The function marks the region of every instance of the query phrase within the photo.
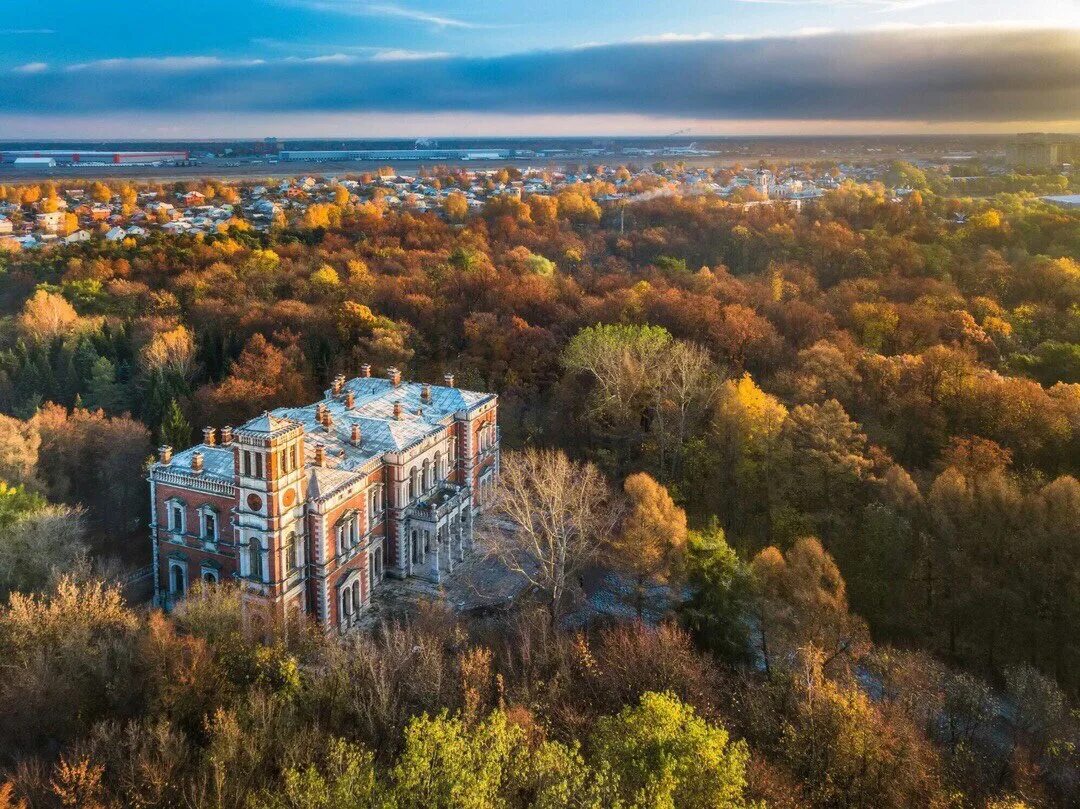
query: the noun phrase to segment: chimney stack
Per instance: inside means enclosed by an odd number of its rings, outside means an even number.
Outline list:
[[[362,441],[362,435],[360,425],[357,423],[353,423],[351,431],[351,443],[355,446],[360,446]]]
[[[201,473],[203,470],[203,453],[198,451],[192,452],[191,463],[191,468],[194,473]]]
[[[366,378],[371,378],[371,365],[366,363],[361,366],[361,377]]]
[[[220,428],[220,437],[222,445],[227,445],[232,443],[232,427],[227,425]]]
[[[454,386],[454,374],[450,372],[446,372],[444,375],[444,384],[446,387],[453,388]]]
[[[215,446],[215,428],[207,426],[203,430],[203,443],[208,446]]]
[[[355,394],[351,390],[346,393],[345,400],[345,405],[346,409],[353,409],[355,406]]]
[[[334,378],[332,390],[334,395],[337,396],[341,394],[346,380],[345,375],[339,374]]]
[[[328,432],[332,428],[333,422],[332,416],[328,408],[323,410],[322,423]]]
[[[401,383],[401,373],[399,369],[395,367],[387,368],[387,373],[393,387],[398,387]]]
[[[321,467],[324,466],[325,458],[325,451],[322,444],[315,444],[314,461],[315,466]]]
[[[399,401],[394,403],[393,409],[394,419],[397,420],[401,420],[403,415],[403,407],[401,402]]]
[[[159,462],[164,465],[170,465],[171,463],[173,450],[171,446],[167,445],[159,446]]]
[[[421,397],[424,402],[431,402],[431,388],[429,384],[425,383],[422,388]]]

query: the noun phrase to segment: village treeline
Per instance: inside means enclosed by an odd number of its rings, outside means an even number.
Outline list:
[[[602,181],[521,197],[495,195],[473,212],[458,194],[433,213],[398,210],[332,186],[260,230],[237,218],[204,236],[151,233],[138,240],[90,241],[0,257],[0,675],[0,806],[435,807],[904,807],[1077,806],[1080,777],[1080,216],[1016,192],[971,200],[850,183],[801,208],[673,194],[606,209]],[[123,599],[124,576],[147,555],[145,465],[154,444],[188,447],[201,426],[235,424],[269,408],[310,402],[337,373],[355,376],[364,362],[430,379],[452,369],[461,385],[500,394],[502,483],[482,532],[487,553],[528,581],[516,605],[464,616],[441,605],[343,637],[252,618],[231,584],[198,591],[168,616]]]

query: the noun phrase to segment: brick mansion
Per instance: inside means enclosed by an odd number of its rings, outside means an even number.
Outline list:
[[[397,368],[387,369],[387,378],[372,377],[367,365],[358,379],[336,378],[323,399],[305,407],[274,409],[238,427],[205,428],[203,443],[178,453],[162,446],[149,474],[152,512],[151,522],[156,602],[167,610],[197,582],[241,581],[248,599],[256,599],[281,616],[306,615],[326,627],[347,628],[359,618],[383,577],[421,577],[436,581],[462,559],[472,543],[474,518],[491,494],[499,464],[496,395],[458,389],[449,373],[441,386],[403,381]]]

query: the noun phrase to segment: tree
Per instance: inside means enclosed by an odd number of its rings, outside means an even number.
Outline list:
[[[789,680],[795,701],[794,714],[782,729],[782,748],[784,757],[802,780],[807,797],[815,806],[885,807],[889,809],[933,805],[941,790],[941,766],[938,757],[925,739],[900,712],[883,713],[857,685],[828,679],[823,672],[823,654],[814,648],[802,654],[801,667]]]
[[[0,526],[0,600],[13,591],[28,593],[40,591],[62,575],[80,571],[85,565],[89,549],[84,540],[85,529],[82,510],[70,507],[41,504],[23,513],[13,520],[5,520]],[[0,482],[0,500],[10,499],[11,491]]]
[[[804,517],[812,521],[810,525],[828,539],[840,532],[844,520],[852,511],[858,492],[857,486],[869,472],[872,462],[867,455],[866,436],[859,431],[859,425],[851,420],[840,403],[831,398],[822,404],[799,405],[790,411],[780,433],[777,451],[773,456],[775,465],[771,473],[783,498]]]
[[[31,298],[27,300],[18,319],[19,328],[32,340],[46,342],[71,333],[77,326],[80,319],[74,308],[60,295],[40,289]]]
[[[631,597],[639,619],[644,614],[650,583],[668,581],[679,574],[687,535],[686,513],[675,504],[666,488],[645,473],[637,473],[624,480],[624,491],[629,501],[628,510],[611,543],[614,563],[631,577],[633,590]]]
[[[678,807],[682,809],[732,809],[749,806],[745,794],[749,752],[745,742],[730,742],[727,731],[700,718],[692,707],[683,703],[673,695],[648,692],[642,696],[638,705],[625,707],[617,716],[600,719],[590,739],[590,760],[597,769],[610,771],[616,779],[618,797],[629,807]]]
[[[251,804],[251,809],[335,809],[347,807],[372,807],[376,805],[377,785],[373,755],[362,747],[351,744],[340,738],[333,738],[328,741],[318,766],[312,763],[306,767],[292,767],[285,770],[282,785],[264,790]]]
[[[753,582],[749,568],[726,542],[723,530],[714,516],[704,530],[688,532],[686,571],[690,596],[680,609],[682,619],[700,645],[722,658],[734,662],[745,661],[749,652],[749,619],[752,613]]]
[[[112,190],[106,185],[100,181],[96,181],[91,184],[89,193],[93,200],[100,203],[108,203],[112,198]]]
[[[468,213],[468,199],[460,192],[455,191],[447,195],[443,201],[443,209],[448,219],[453,222],[460,222],[464,220]]]
[[[90,409],[101,409],[111,413],[124,410],[126,405],[126,391],[124,385],[117,381],[115,365],[106,357],[99,357],[94,363],[91,369],[90,377],[87,381],[87,388],[85,402]]]
[[[576,585],[578,575],[597,555],[612,530],[615,520],[607,481],[593,464],[572,461],[562,451],[529,449],[518,452],[505,452],[501,458],[499,486],[488,514],[485,532],[494,555],[511,570],[521,575],[544,595],[551,623],[555,623],[561,615],[567,595]],[[512,527],[501,528],[500,520],[508,521]]]
[[[665,355],[673,341],[669,332],[661,327],[647,326],[598,325],[580,330],[570,341],[562,355],[563,366],[572,374],[582,374],[592,383],[587,398],[587,417],[598,432],[611,434],[622,455],[626,455],[626,442],[640,437],[641,425],[658,383],[658,375],[663,365]]]
[[[864,621],[848,611],[845,583],[833,560],[815,538],[802,538],[784,555],[775,547],[766,548],[754,557],[751,565],[756,593],[757,647],[767,671],[779,664],[785,667],[792,665],[798,650],[812,645],[824,654],[822,667],[838,660],[855,660],[864,652],[868,637]]]
[[[179,451],[185,449],[191,445],[192,426],[181,409],[176,399],[172,399],[168,407],[160,428],[161,444],[170,446]]]
[[[39,483],[37,477],[37,466],[41,437],[33,421],[24,421],[0,414],[0,480],[14,485],[25,484],[33,487]]]

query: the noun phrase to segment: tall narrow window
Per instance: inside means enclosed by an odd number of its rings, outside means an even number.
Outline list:
[[[243,472],[244,476],[250,477],[252,473],[252,469],[251,452],[246,450],[243,453]]]
[[[297,557],[296,536],[295,532],[291,532],[288,536],[285,548],[286,563],[287,567],[290,572],[296,570],[298,566]]]
[[[254,453],[255,467],[255,477],[261,479],[264,477],[263,470],[263,454],[258,452]]]
[[[204,513],[204,538],[211,541],[216,541],[217,537],[217,532],[216,515],[210,511]]]
[[[181,533],[184,531],[183,516],[183,507],[177,503],[172,506],[172,530],[177,533]]]
[[[263,576],[262,569],[262,552],[261,543],[258,538],[253,536],[249,538],[249,575],[251,579],[262,580]]]

